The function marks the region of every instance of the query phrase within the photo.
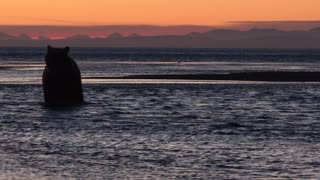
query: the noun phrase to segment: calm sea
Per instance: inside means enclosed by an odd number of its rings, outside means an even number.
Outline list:
[[[44,106],[42,94],[41,77],[44,66],[45,49],[38,48],[1,48],[0,53],[0,179],[259,179],[320,179],[320,83],[282,83],[174,81],[129,81],[84,79],[85,104],[78,107],[59,109],[54,109]],[[252,71],[320,71],[320,50],[283,50],[261,49],[257,50],[239,49],[94,49],[74,48],[70,54],[79,64],[83,77],[114,77],[137,74],[171,74],[218,73]]]

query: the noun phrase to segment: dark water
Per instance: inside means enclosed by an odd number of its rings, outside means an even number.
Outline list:
[[[40,86],[30,85],[0,85],[1,98],[0,103],[0,161],[2,178],[10,177],[43,178],[65,178],[94,179],[105,178],[128,179],[175,179],[246,178],[319,178],[320,164],[320,118],[320,98],[319,85],[286,84],[280,85],[162,85],[153,86],[147,85],[90,85],[85,87],[87,104],[69,109],[50,109],[43,106]]]
[[[146,84],[142,82],[130,84],[120,82],[116,84],[104,82],[96,84],[86,81],[84,89],[87,104],[77,107],[61,109],[54,109],[44,106],[40,81],[43,49],[15,49],[0,49],[0,64],[11,68],[0,69],[1,84],[0,89],[0,179],[260,179],[320,179],[320,84],[302,83],[231,83],[220,84],[195,82]],[[84,76],[107,76],[131,74],[165,73],[216,72],[271,69],[276,70],[318,71],[320,50],[151,50],[111,49],[76,49],[73,56],[77,58]],[[214,59],[221,53],[224,60]],[[181,57],[182,64],[177,62]]]
[[[277,62],[286,62],[291,61],[304,62],[308,61],[315,62],[320,61],[320,49],[152,49],[118,48],[72,48],[72,56],[81,60],[86,60],[119,61],[157,61],[161,60],[174,61],[227,61],[233,61],[237,62],[241,61],[248,62],[260,61]],[[2,59],[13,60],[23,60],[27,59],[36,61],[42,58],[45,53],[46,49],[42,48],[0,48],[0,56]]]

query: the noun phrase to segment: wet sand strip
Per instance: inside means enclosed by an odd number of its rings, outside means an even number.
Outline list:
[[[320,72],[242,72],[238,73],[218,74],[181,74],[159,75],[135,75],[119,77],[87,77],[83,79],[145,79],[166,80],[164,79],[171,80],[222,80],[229,81],[227,80],[238,81],[256,81],[279,82],[320,82]]]

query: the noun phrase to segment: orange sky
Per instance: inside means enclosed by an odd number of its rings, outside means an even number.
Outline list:
[[[78,0],[74,1],[68,0],[1,0],[0,13],[0,25],[103,25],[126,24],[130,25],[135,24],[170,25],[180,25],[184,24],[201,25],[223,25],[227,22],[232,21],[301,21],[320,20],[320,0]]]

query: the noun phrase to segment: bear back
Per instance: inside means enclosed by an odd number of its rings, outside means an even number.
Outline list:
[[[77,104],[83,102],[83,96],[80,69],[76,63],[69,55],[70,47],[62,48],[54,48],[49,45],[45,59],[46,66],[43,75],[43,86],[45,102],[51,105],[62,105]]]

